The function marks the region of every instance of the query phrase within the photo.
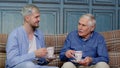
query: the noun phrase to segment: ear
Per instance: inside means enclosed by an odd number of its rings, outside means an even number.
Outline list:
[[[25,20],[28,21],[29,21],[30,18],[28,14],[26,17],[25,15]]]
[[[94,31],[95,27],[96,26],[91,26],[91,31]]]

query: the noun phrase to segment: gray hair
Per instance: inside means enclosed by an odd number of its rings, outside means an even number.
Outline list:
[[[88,24],[89,26],[93,26],[96,25],[96,21],[94,16],[93,15],[88,13],[88,14],[83,15],[79,18],[87,18],[89,20]]]
[[[32,12],[33,8],[37,9],[38,12],[39,10],[40,9],[36,6],[32,4],[29,4],[25,6],[22,8],[21,14],[24,16],[31,14],[32,14]]]

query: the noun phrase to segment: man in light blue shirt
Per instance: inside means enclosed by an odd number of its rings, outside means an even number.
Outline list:
[[[19,27],[12,32],[10,34],[8,38],[6,49],[7,54],[6,67],[7,68],[57,68],[59,67],[46,66],[42,66],[47,64],[52,60],[50,59],[45,58],[46,54],[47,56],[47,49],[45,47],[44,37],[41,31],[37,29],[39,27],[40,15],[39,8],[37,6],[30,4],[29,4],[24,7],[23,6],[22,13],[22,14],[24,18],[24,22],[23,26]]]
[[[65,41],[64,46],[61,51],[60,56],[61,61],[65,61],[67,62],[63,64],[62,68],[109,68],[109,65],[107,64],[109,61],[108,53],[107,50],[105,41],[103,37],[103,36],[98,33],[94,31],[95,27],[95,19],[93,15],[91,14],[85,14],[84,16],[83,14],[79,20],[78,26],[78,30],[73,31],[69,33]],[[82,51],[82,56],[81,60],[77,61],[76,60],[75,56],[74,56],[76,51]],[[79,59],[81,58],[76,58]]]

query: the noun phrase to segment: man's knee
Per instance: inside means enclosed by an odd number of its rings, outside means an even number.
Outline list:
[[[14,68],[35,68],[35,64],[32,62],[24,62],[22,63],[21,63],[15,66]]]
[[[71,62],[65,62],[62,67],[63,68],[76,68],[76,66]]]
[[[95,66],[95,68],[110,68],[108,64],[105,62],[98,62]]]

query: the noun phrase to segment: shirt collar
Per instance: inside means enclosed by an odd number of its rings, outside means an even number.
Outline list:
[[[94,31],[93,31],[90,36],[86,39],[85,39],[80,36],[80,38],[84,41],[86,41],[93,37]]]
[[[34,34],[36,36],[40,36],[38,34],[38,30],[36,28]]]
[[[34,36],[39,36],[38,31],[38,29],[35,29],[34,34]],[[26,32],[23,26],[20,27],[23,28],[24,31]]]

